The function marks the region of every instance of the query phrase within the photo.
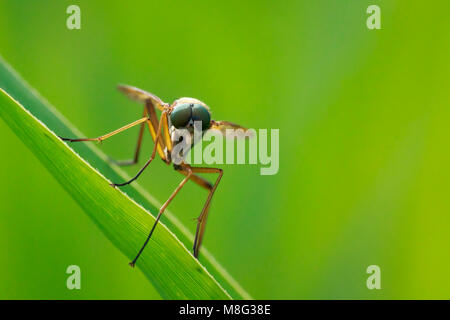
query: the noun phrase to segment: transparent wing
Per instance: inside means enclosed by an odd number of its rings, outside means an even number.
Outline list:
[[[118,85],[118,89],[128,97],[133,100],[138,102],[145,103],[148,101],[151,101],[153,105],[159,109],[159,110],[163,110],[163,107],[165,104],[160,98],[150,93],[135,87],[127,85],[120,85],[122,84]]]
[[[252,129],[248,129],[237,124],[227,121],[218,121],[212,120],[210,130],[218,130],[226,137],[239,137],[250,138],[254,136],[254,130]]]

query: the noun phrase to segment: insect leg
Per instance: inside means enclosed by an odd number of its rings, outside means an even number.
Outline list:
[[[192,181],[201,187],[209,191],[213,188],[213,185],[207,180],[202,177],[192,173],[190,180]],[[179,172],[184,175],[186,175],[186,172],[182,170],[176,169]]]
[[[145,122],[148,121],[148,117],[144,117],[131,123],[111,132],[96,138],[87,138],[75,139],[59,137],[64,141],[74,142],[87,141],[99,141],[99,142],[103,141],[112,136],[128,129],[132,127]]]
[[[149,241],[152,235],[155,228],[159,221],[161,216],[169,204],[189,179],[192,173],[192,171],[189,167],[185,167],[184,169],[186,173],[186,176],[180,183],[168,199],[162,206],[159,211],[158,215],[148,236],[146,240],[136,256],[130,264],[133,268],[137,260],[145,248]]]
[[[134,156],[134,158],[129,160],[118,160],[110,159],[111,161],[117,165],[122,166],[134,165],[138,162],[142,141],[145,125],[145,123],[141,123],[140,126],[138,138]],[[147,117],[147,112],[146,108],[144,108],[143,117]]]
[[[205,203],[200,215],[197,219],[197,227],[194,242],[193,249],[194,253],[194,257],[198,257],[200,246],[201,246],[205,229],[207,217],[208,216],[211,200],[223,175],[223,170],[218,168],[198,167],[192,167],[191,170],[195,173],[218,173],[218,176],[214,184],[214,185],[209,184],[209,188],[205,183],[205,179],[194,181],[196,180],[192,179],[193,181],[202,186],[209,189],[208,197]]]
[[[167,112],[163,111],[161,115],[157,131],[156,130],[155,144],[150,158],[134,177],[128,181],[123,183],[117,184],[111,184],[113,187],[120,186],[128,185],[129,184],[138,178],[147,167],[153,160],[155,158],[157,149],[159,145],[161,136],[161,129],[163,122],[163,121],[167,116]],[[165,156],[163,155],[162,159],[165,160]],[[149,122],[150,120],[146,121]]]
[[[167,117],[162,117],[162,113],[159,122],[156,114],[155,107],[151,101],[146,101],[145,107],[149,117],[149,121],[147,121],[148,127],[155,145],[157,145],[156,149],[160,157],[167,163],[169,162],[164,152],[165,147],[166,147],[165,143],[164,138],[159,138],[159,143],[156,142],[156,138],[158,134],[161,130],[161,128],[165,128],[167,124]]]

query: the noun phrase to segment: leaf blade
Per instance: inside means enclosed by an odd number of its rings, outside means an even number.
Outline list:
[[[87,196],[90,186],[85,184],[75,170],[68,170],[71,175],[67,176],[61,174],[67,167],[57,159],[50,159],[48,155],[53,155],[54,148],[58,149],[66,161],[77,162],[76,170],[90,177],[90,182],[96,186],[97,198],[106,199],[112,198],[111,205],[120,212],[131,211],[132,215],[113,216],[105,214],[112,222],[113,230],[104,227],[105,220],[101,220],[94,214],[88,214],[114,244],[129,257],[133,257],[136,250],[140,246],[154,220],[153,216],[148,214],[143,207],[147,208],[156,214],[159,203],[137,185],[126,189],[127,194],[110,187],[104,177],[114,181],[122,180],[127,175],[109,164],[105,155],[91,144],[79,144],[71,146],[75,153],[57,138],[52,131],[69,136],[80,135],[63,117],[31,88],[27,86],[7,64],[0,59],[0,87],[7,90],[9,94],[1,93],[2,106],[0,113],[4,120],[45,165],[49,171],[64,183],[65,187],[85,211],[103,210],[95,198]],[[144,254],[137,264],[159,292],[163,298],[178,299],[227,299],[231,297],[237,299],[246,299],[251,298],[239,285],[214,259],[205,249],[202,261],[220,282],[224,288],[215,279],[190,253],[170,230],[175,230],[176,235],[186,243],[191,241],[192,236],[186,229],[171,213],[167,212],[168,217],[164,220],[168,228],[162,224],[159,228],[164,230],[156,234],[151,249],[146,249]],[[132,232],[125,234],[118,231],[120,222],[127,225],[127,230]],[[128,203],[117,200],[113,193],[119,193]],[[163,263],[157,263],[171,258],[169,270]],[[37,148],[43,140],[46,144],[44,149]],[[18,119],[27,120],[27,127]],[[78,185],[74,185],[72,181],[77,181]],[[31,125],[34,121],[36,126]]]

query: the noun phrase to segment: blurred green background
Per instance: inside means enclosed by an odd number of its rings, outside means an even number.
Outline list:
[[[273,176],[260,176],[258,165],[224,165],[225,175],[213,201],[204,244],[255,299],[335,299],[450,298],[449,137],[450,118],[449,1],[340,0],[300,1],[233,1],[220,2],[192,1],[32,1],[0,0],[0,54],[31,84],[87,136],[97,136],[137,119],[142,109],[116,91],[116,83],[132,84],[154,93],[169,102],[181,96],[197,97],[211,106],[215,119],[230,120],[252,128],[280,128],[280,172]],[[159,299],[159,295],[139,271],[129,268],[128,261],[105,237],[5,124],[0,121],[0,299]],[[158,160],[145,172],[139,182],[160,201],[165,201],[181,177]],[[207,193],[190,183],[169,207],[192,231]],[[137,128],[106,141],[100,148],[116,158],[129,158],[133,153]],[[81,267],[82,290],[66,290],[66,268],[73,263]],[[81,30],[66,29],[66,7],[77,3],[81,9]],[[381,268],[381,290],[366,289],[366,268],[373,263]],[[380,5],[382,30],[368,30],[366,8],[372,4]],[[152,151],[149,136],[145,136],[144,158]],[[132,175],[137,167],[125,169]]]

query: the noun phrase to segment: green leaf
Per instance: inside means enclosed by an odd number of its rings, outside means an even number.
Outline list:
[[[115,246],[131,260],[142,244],[155,220],[160,204],[136,183],[125,188],[126,193],[109,185],[110,181],[120,181],[130,178],[116,166],[110,164],[105,156],[95,145],[84,143],[68,146],[55,135],[74,136],[83,136],[46,101],[24,82],[10,66],[0,59],[0,115],[5,122],[35,155],[56,179],[75,200]],[[165,211],[164,219],[158,226],[158,231],[153,235],[151,245],[147,247],[138,261],[137,265],[158,291],[164,299],[247,299],[251,298],[227,272],[218,264],[207,250],[203,247],[200,262],[196,260],[184,244],[191,246],[194,238],[170,211]]]

